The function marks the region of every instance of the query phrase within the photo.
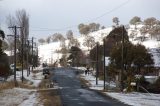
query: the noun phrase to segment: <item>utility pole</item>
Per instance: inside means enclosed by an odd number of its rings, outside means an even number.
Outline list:
[[[32,73],[33,71],[33,42],[34,38],[32,36]]]
[[[104,67],[104,91],[106,89],[105,84],[106,79],[106,75],[105,62],[105,37],[103,40],[104,49],[103,47],[104,59],[103,58],[104,62],[103,60],[104,64],[103,62],[104,66],[103,64]]]
[[[99,67],[98,69],[99,64],[98,57],[99,45],[97,41],[96,48],[96,85],[98,85],[98,79],[99,73],[98,71]]]
[[[16,42],[17,36],[17,28],[21,28],[23,27],[12,26],[7,28],[10,28],[14,29],[14,33],[15,31],[14,35],[7,35],[10,36],[14,36],[14,47],[15,45],[14,50],[14,80],[15,86],[17,86],[16,75],[16,44],[17,40]]]
[[[123,78],[124,64],[124,26],[122,26],[122,56],[121,54],[122,59],[121,70],[120,74],[121,78],[120,77],[121,81],[121,83],[120,81],[121,85],[121,92],[122,92],[124,87],[123,84]]]
[[[29,40],[27,40],[27,50],[28,48],[27,53],[27,66],[26,64],[27,68],[27,76],[29,76],[29,65],[28,61],[29,59],[28,58],[29,54],[28,50],[30,50],[29,45]]]
[[[22,36],[22,49],[21,47],[22,53],[21,52],[22,56],[22,84],[23,82],[23,78],[24,80],[23,75],[23,61],[24,49],[23,50],[24,44],[24,39],[25,39],[23,35]]]

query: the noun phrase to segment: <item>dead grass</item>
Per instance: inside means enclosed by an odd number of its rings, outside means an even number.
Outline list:
[[[57,90],[56,89],[48,90],[47,91],[48,87],[48,85],[52,82],[48,79],[43,79],[38,88],[39,90],[38,90],[39,96],[40,101],[44,103],[42,104],[45,106],[63,106],[61,104],[61,100]],[[39,89],[44,89],[46,90],[41,90]]]
[[[0,91],[6,89],[10,89],[14,88],[15,85],[13,81],[9,82],[4,82],[0,83]]]
[[[39,91],[39,97],[40,101],[42,101],[44,106],[61,106],[61,101],[60,97],[57,92],[56,90],[49,90],[47,91]]]
[[[92,85],[89,83],[90,82],[80,77],[80,80],[81,84],[87,87],[90,87]]]

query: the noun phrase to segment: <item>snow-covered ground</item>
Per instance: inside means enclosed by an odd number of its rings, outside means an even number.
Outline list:
[[[99,80],[98,78],[98,83],[96,86],[96,77],[91,74],[88,75],[87,73],[87,75],[83,74],[81,74],[81,78],[85,79],[85,80],[89,81],[88,85],[90,89],[101,90],[103,90],[104,81],[103,80]],[[106,82],[106,85],[110,86],[111,88],[115,88],[116,86],[116,84],[115,83],[111,81],[110,83]]]
[[[0,92],[0,106],[34,106],[36,105],[41,106],[38,101],[39,101],[36,95],[38,94],[33,90],[24,89],[20,88],[13,88],[15,89],[10,89],[4,90]]]
[[[24,79],[28,80],[28,84],[29,82],[32,86],[37,87],[38,87],[39,84],[44,77],[40,68],[39,71],[40,72],[34,73],[31,71],[29,76],[27,76],[27,70],[23,70],[23,73]],[[16,71],[16,79],[17,81],[21,81],[22,75],[22,71]],[[10,81],[14,79],[14,75],[10,76],[7,80]],[[33,69],[36,70],[38,69]]]
[[[143,93],[136,92],[126,93],[125,93],[109,92],[102,92],[105,94],[122,102],[129,105],[136,106],[160,106],[160,94]],[[83,76],[80,78],[83,78],[89,82],[89,84],[87,84],[91,87],[89,87],[90,89],[99,90],[103,90],[103,82],[102,80],[98,80],[98,85],[96,85],[96,78],[90,74],[91,75],[86,75],[82,74],[81,76]],[[115,83],[113,83],[113,82],[109,84],[109,83],[106,82],[106,85],[108,85],[112,87],[116,87]]]
[[[14,88],[12,89],[8,89],[0,91],[0,106],[42,106],[42,104],[40,104],[40,101],[38,97],[38,92],[37,94],[36,89],[30,89],[18,88]],[[38,87],[39,84],[44,77],[42,74],[42,71],[40,71],[36,73],[31,72],[29,76],[27,76],[27,72],[28,71],[24,70],[24,78],[29,82],[28,84],[35,87]],[[22,72],[21,71],[17,71],[16,75],[17,75],[16,77],[17,81],[21,81]],[[13,76],[12,76],[7,80],[9,81],[13,80]]]
[[[134,106],[159,106],[160,104],[160,94],[156,94],[140,93],[136,92],[128,93],[121,93],[109,92],[105,92],[105,93],[113,98],[114,98],[126,104]]]

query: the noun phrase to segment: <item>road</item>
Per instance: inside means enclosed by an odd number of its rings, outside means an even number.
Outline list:
[[[54,75],[53,80],[57,82],[59,87],[60,87],[59,93],[60,93],[61,98],[63,106],[127,106],[109,97],[101,95],[98,93],[94,91],[90,90],[86,88],[82,88],[81,83],[78,76],[75,71],[76,70],[71,69],[59,68],[54,70]]]

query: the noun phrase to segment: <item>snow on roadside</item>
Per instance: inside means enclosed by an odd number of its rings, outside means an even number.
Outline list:
[[[35,91],[26,89],[18,88],[12,88],[14,89],[9,89],[1,91],[0,94],[1,95],[0,98],[0,106],[16,106],[20,104],[22,105],[19,106],[34,106],[34,105],[36,102],[37,100],[38,102],[37,98],[34,97],[34,99],[32,95],[35,95]],[[23,104],[23,103],[27,103],[24,101],[28,100],[29,99],[32,101],[28,102],[31,104],[27,105]],[[32,97],[32,100],[31,99]]]
[[[125,93],[109,92],[102,92],[109,96],[118,100],[126,104],[134,106],[159,106],[160,102],[160,94],[151,94],[143,93],[135,92],[129,93]],[[88,81],[89,83],[90,89],[101,90],[103,90],[103,82],[102,80],[98,80],[98,85],[96,85],[96,79],[93,75],[89,74],[91,75],[87,75],[81,74],[81,78],[82,78]],[[110,84],[111,87],[115,87],[116,85],[113,83]],[[108,84],[107,81],[106,84]]]
[[[0,106],[41,106],[43,105],[39,103],[38,94],[36,93],[36,89],[28,89],[18,88],[14,88],[12,89],[8,89],[0,91]],[[44,77],[42,73],[42,70],[41,72],[39,67],[39,70],[35,73],[36,72],[31,72],[29,76],[27,76],[27,70],[24,70],[24,78],[28,80],[29,83],[28,84],[35,87],[39,87],[37,86],[39,85],[41,81]],[[16,74],[17,76],[16,77],[18,81],[21,81],[22,73],[22,71],[17,71]],[[7,80],[10,81],[14,79],[14,76],[12,76]]]
[[[38,95],[35,93],[34,93],[30,95],[28,99],[22,102],[19,106],[38,106],[36,105],[40,106],[44,106],[38,102],[39,100],[38,101],[36,96]]]
[[[96,77],[91,74],[87,75],[83,74],[81,74],[81,78],[85,79],[85,80],[89,81],[89,84],[88,84],[90,87],[90,89],[101,90],[103,90],[103,86],[104,82],[103,80],[98,80],[98,84],[96,86]],[[109,82],[111,83],[106,82],[106,86],[107,85],[113,88],[117,86],[116,85],[114,82]]]
[[[28,80],[28,81],[32,86],[37,87],[38,87],[39,84],[44,77],[42,73],[43,72],[39,70],[39,72],[35,73],[34,72],[30,72],[30,74],[31,75],[27,76],[27,70],[23,70],[23,73],[24,79]],[[16,79],[19,81],[21,81],[22,75],[22,71],[16,71]],[[8,81],[10,81],[14,79],[14,75],[10,76],[7,80]]]
[[[134,106],[159,106],[160,104],[160,94],[150,94],[152,95],[145,93],[140,93],[136,92],[128,93],[117,93],[105,92],[106,94],[126,104]]]

